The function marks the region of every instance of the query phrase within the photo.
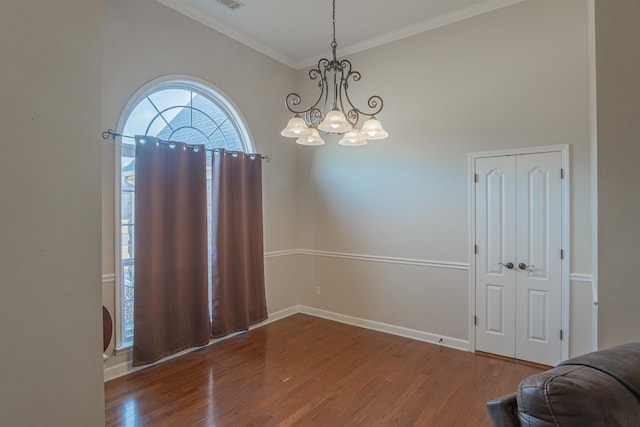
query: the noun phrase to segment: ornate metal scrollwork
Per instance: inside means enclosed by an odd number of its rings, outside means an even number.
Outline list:
[[[344,135],[339,143],[343,145],[357,146],[366,144],[368,140],[377,140],[387,138],[388,134],[374,115],[380,113],[383,107],[382,97],[375,95],[369,97],[364,110],[357,107],[352,101],[349,94],[349,89],[352,82],[359,82],[362,76],[360,72],[353,70],[351,62],[347,59],[337,60],[337,46],[335,32],[335,0],[333,0],[333,39],[331,43],[332,57],[319,59],[315,68],[311,68],[308,72],[309,79],[317,82],[319,93],[314,103],[305,109],[299,107],[302,102],[300,95],[291,92],[285,99],[285,106],[294,116],[280,134],[286,137],[297,138],[296,142],[305,145],[320,145],[325,143],[318,132]],[[360,118],[366,118],[360,129],[358,129]]]
[[[337,44],[335,38],[335,0],[333,4],[333,39],[331,46],[333,55],[331,59],[323,58],[319,60],[316,67],[309,70],[308,75],[311,81],[317,80],[320,92],[315,102],[305,109],[296,108],[301,104],[301,97],[296,93],[289,93],[285,100],[285,105],[290,112],[303,118],[309,127],[317,128],[318,124],[325,118],[326,113],[332,109],[339,109],[355,129],[361,116],[372,117],[380,112],[383,106],[382,98],[376,94],[368,99],[367,106],[370,111],[364,111],[358,108],[352,103],[348,91],[350,81],[357,82],[361,79],[361,73],[353,70],[351,62],[347,59],[337,60],[336,54]],[[333,97],[330,103],[331,94],[329,92],[331,88],[333,92]]]

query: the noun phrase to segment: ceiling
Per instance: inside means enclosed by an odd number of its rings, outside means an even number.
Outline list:
[[[332,0],[225,0],[224,2],[240,1],[243,5],[236,9],[231,9],[217,0],[156,0],[161,3],[178,11],[218,31],[291,67],[300,68],[315,64],[319,58],[330,55],[330,45],[332,34]],[[347,55],[464,19],[519,2],[524,0],[336,0],[336,35],[338,46],[338,56]]]

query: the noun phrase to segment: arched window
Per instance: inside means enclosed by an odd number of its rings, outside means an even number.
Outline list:
[[[248,130],[233,103],[223,94],[204,83],[191,78],[187,79],[180,78],[172,79],[163,78],[152,82],[139,90],[132,98],[124,112],[121,121],[122,134],[154,136],[163,140],[205,145],[207,149],[222,148],[233,151],[255,152]],[[129,347],[133,341],[133,302],[135,282],[134,260],[135,202],[135,143],[133,139],[123,138],[119,146],[121,151],[117,157],[116,174],[119,214],[116,230],[116,253],[118,268],[116,275],[116,308],[118,321],[116,323],[116,348]],[[211,210],[209,206],[208,219],[211,223]],[[211,234],[208,241],[211,248]]]

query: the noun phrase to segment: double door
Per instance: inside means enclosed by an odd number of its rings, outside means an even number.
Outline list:
[[[562,152],[541,153],[475,158],[476,185],[475,212],[476,254],[475,273],[476,349],[482,351],[548,365],[555,365],[561,360],[562,260]]]

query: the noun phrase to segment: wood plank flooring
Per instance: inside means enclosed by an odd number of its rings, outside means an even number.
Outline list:
[[[524,363],[456,350],[304,315],[298,314],[141,371],[107,382],[105,386],[107,426],[137,427],[190,426],[226,427],[249,426],[323,426],[491,426],[484,405],[486,401],[516,390],[518,383],[526,376],[540,372],[543,368]]]

